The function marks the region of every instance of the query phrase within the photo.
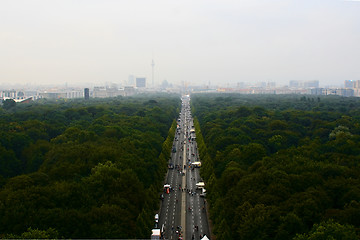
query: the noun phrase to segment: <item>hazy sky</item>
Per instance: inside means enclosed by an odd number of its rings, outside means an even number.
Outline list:
[[[184,81],[194,84],[233,84],[239,82],[261,82],[274,81],[279,84],[286,84],[291,80],[319,80],[321,85],[332,84],[341,85],[345,79],[360,79],[360,1],[326,0],[0,0],[0,84],[9,83],[56,84],[61,82],[76,83],[120,83],[127,80],[129,75],[144,76],[151,81],[151,62],[153,57],[155,62],[155,82],[159,83],[166,79],[170,82],[177,83]]]

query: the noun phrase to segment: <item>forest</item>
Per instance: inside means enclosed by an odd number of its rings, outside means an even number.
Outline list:
[[[181,103],[179,95],[160,94],[106,99],[74,100],[57,100],[52,101],[44,99],[25,104],[6,104],[0,111],[0,238],[149,238],[153,224],[154,212],[159,208],[159,193],[167,168],[167,160],[170,153],[176,126],[175,120],[179,113]]]
[[[360,99],[335,96],[290,95],[251,95],[229,94],[192,94],[191,101],[197,138],[202,164],[201,173],[207,185],[207,198],[210,208],[210,216],[213,226],[213,231],[217,240],[268,239],[284,240],[291,239],[297,240],[314,239],[359,239],[360,225]]]

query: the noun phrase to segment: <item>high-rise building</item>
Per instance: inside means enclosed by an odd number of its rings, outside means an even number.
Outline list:
[[[311,81],[305,81],[304,83],[304,87],[307,88],[318,88],[319,86],[319,81],[317,80],[313,80]]]
[[[89,90],[89,88],[84,88],[84,96],[85,100],[88,100],[90,95]]]
[[[353,81],[354,96],[359,97],[360,97],[360,80],[353,80],[352,83]]]
[[[356,81],[352,80],[345,80],[344,85],[345,88],[354,88],[355,86]]]
[[[134,75],[130,75],[129,74],[128,79],[127,85],[130,86],[134,86],[135,84],[134,78],[135,79]]]
[[[297,88],[301,86],[300,85],[299,81],[295,80],[290,80],[289,85],[289,87],[293,88]]]
[[[354,88],[360,89],[360,80],[355,80],[354,84]]]
[[[136,87],[141,88],[145,88],[146,86],[146,78],[136,78]]]
[[[276,86],[276,82],[268,82],[267,85],[268,88],[275,88]]]

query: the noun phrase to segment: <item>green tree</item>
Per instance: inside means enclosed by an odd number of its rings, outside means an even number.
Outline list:
[[[357,236],[354,226],[348,225],[347,224],[343,225],[334,221],[334,220],[330,219],[330,220],[323,222],[319,224],[314,224],[313,228],[311,230],[308,234],[305,234],[307,233],[295,235],[297,236],[292,239],[297,240],[340,240],[338,239],[345,240],[354,240],[359,239],[359,236]]]
[[[34,228],[29,227],[26,232],[23,233],[19,236],[12,234],[5,235],[5,238],[14,239],[55,239],[59,238],[59,234],[57,230],[52,228],[50,228],[46,230],[32,229]]]
[[[7,99],[3,101],[3,107],[5,110],[9,110],[15,107],[16,106],[16,102],[12,99]]]
[[[21,172],[21,163],[19,159],[17,158],[12,150],[7,150],[2,146],[0,144],[0,175],[2,175],[4,177],[11,177],[16,175]]]

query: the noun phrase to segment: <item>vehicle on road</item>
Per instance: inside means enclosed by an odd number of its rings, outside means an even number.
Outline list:
[[[209,238],[205,235],[200,239],[203,240],[209,240]]]
[[[202,167],[201,166],[201,162],[194,162],[190,164],[192,165],[191,166],[198,168]]]
[[[206,189],[205,188],[201,188],[200,198],[201,197],[206,197]]]
[[[165,191],[168,195],[170,193],[171,187],[169,184],[165,184],[164,187],[164,193]]]
[[[151,240],[160,240],[161,234],[161,233],[160,229],[152,229],[152,231]]]
[[[196,185],[197,189],[200,189],[205,187],[205,183],[203,182],[198,182]]]

